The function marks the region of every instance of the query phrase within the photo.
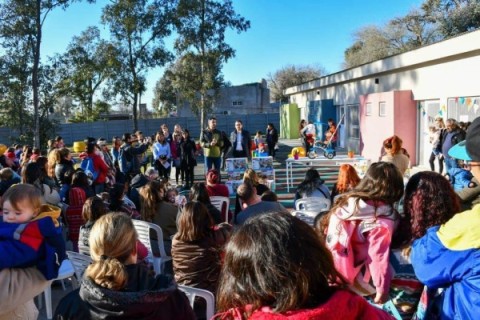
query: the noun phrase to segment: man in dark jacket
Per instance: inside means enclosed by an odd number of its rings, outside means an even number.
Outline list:
[[[440,139],[440,144],[441,152],[443,156],[447,174],[450,168],[458,168],[457,160],[448,155],[448,151],[455,145],[464,140],[465,140],[465,132],[459,128],[455,119],[450,118],[446,120],[446,130],[443,130]]]
[[[147,139],[140,141],[140,145],[136,147],[132,146],[132,144],[134,141],[130,133],[125,133],[122,137],[123,143],[119,150],[119,161],[120,171],[128,178],[132,177],[139,173],[140,173],[140,163],[137,156],[146,152],[150,143]]]
[[[231,133],[230,137],[230,141],[232,145],[232,156],[235,158],[246,157],[251,158],[251,137],[249,131],[243,129],[243,124],[241,120],[237,120],[235,123],[235,130]]]

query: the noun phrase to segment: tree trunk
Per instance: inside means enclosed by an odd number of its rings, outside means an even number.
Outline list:
[[[33,143],[34,147],[40,148],[40,127],[39,104],[39,91],[38,74],[40,59],[40,47],[42,34],[41,17],[41,0],[36,0],[36,40],[34,46],[34,51],[32,73],[33,104],[34,110],[34,139]]]
[[[138,93],[136,92],[134,93],[133,106],[133,118],[134,132],[138,130],[138,126],[137,111]]]

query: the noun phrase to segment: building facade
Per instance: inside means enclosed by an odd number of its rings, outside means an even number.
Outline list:
[[[213,102],[212,111],[208,114],[220,114],[224,115],[233,114],[253,114],[278,112],[278,108],[276,109],[270,105],[270,92],[264,79],[260,82],[252,83],[228,87],[221,87],[218,98]],[[189,117],[194,116],[189,103],[185,103],[177,108],[177,115],[180,117]]]
[[[480,72],[480,30],[471,32],[421,48],[325,76],[288,89],[284,92],[290,97],[290,102],[296,104],[300,110],[301,118],[308,118],[309,108],[313,102],[332,100],[338,120],[343,119],[340,124],[341,146],[357,152],[370,159],[377,161],[382,153],[382,140],[396,133],[403,139],[405,147],[411,155],[412,165],[427,165],[431,149],[428,137],[428,127],[434,124],[435,117],[452,118],[462,121],[471,121],[480,115],[480,87],[478,83]]]

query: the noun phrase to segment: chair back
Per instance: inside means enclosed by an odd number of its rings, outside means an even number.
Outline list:
[[[321,197],[311,197],[307,198],[299,199],[295,202],[295,209],[309,215],[314,215],[314,216],[323,211],[329,210],[331,206],[331,202],[330,199],[325,198]]]
[[[215,298],[212,292],[202,289],[192,287],[188,286],[178,285],[178,288],[185,293],[193,310],[194,305],[195,297],[200,297],[206,300],[206,319],[212,319],[214,315],[215,311]]]
[[[147,259],[153,264],[156,275],[161,274],[161,265],[165,262],[172,259],[166,253],[163,238],[163,233],[161,227],[155,224],[140,220],[132,220],[133,223],[138,235],[138,240],[147,248],[148,252]],[[158,241],[158,246],[160,254],[160,257],[154,257],[152,249],[150,235],[151,229],[157,236],[157,240],[151,240],[154,241]]]
[[[225,218],[225,222],[228,222],[228,212],[230,203],[230,199],[228,197],[216,196],[211,196],[210,199],[211,204],[217,208]]]
[[[82,281],[81,280],[86,269],[91,263],[92,261],[91,257],[88,255],[83,254],[71,251],[66,251],[68,258],[72,264],[78,281]]]

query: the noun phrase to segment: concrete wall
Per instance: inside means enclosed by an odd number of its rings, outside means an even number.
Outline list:
[[[88,136],[98,138],[102,137],[110,140],[115,136],[122,136],[124,133],[133,131],[133,120],[117,120],[115,121],[102,121],[87,123],[61,124],[57,134],[63,137],[66,144],[71,146],[74,141],[82,140]],[[253,136],[258,129],[264,133],[268,123],[273,123],[277,129],[280,127],[280,118],[278,113],[273,114],[234,115],[220,115],[216,116],[219,130],[224,131],[229,134],[234,130],[234,123],[238,118],[242,121],[245,129],[250,131]],[[200,133],[200,121],[195,117],[181,118],[177,117],[171,118],[149,119],[138,119],[139,129],[146,135],[151,135],[160,129],[161,124],[165,123],[172,131],[175,124],[179,124],[184,128],[189,129],[191,136],[198,140]],[[14,129],[6,128],[0,128],[0,142],[8,145],[15,141],[15,137],[19,135]]]
[[[403,146],[410,154],[412,163],[416,163],[416,103],[412,99],[411,91],[390,91],[392,92],[377,93],[360,96],[360,119],[361,141],[361,154],[365,157],[377,162],[381,157],[383,153],[383,141],[387,138],[393,135],[399,136],[403,141]],[[385,113],[380,116],[380,104],[384,104],[385,108]],[[367,106],[370,104],[371,113],[367,115]]]

